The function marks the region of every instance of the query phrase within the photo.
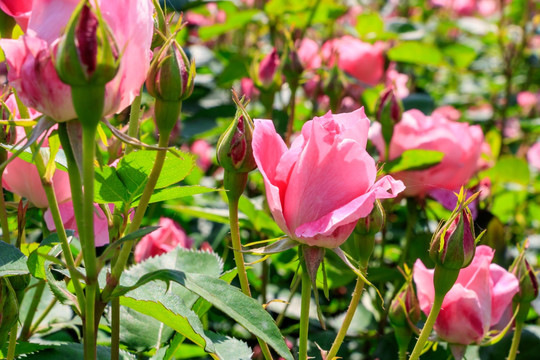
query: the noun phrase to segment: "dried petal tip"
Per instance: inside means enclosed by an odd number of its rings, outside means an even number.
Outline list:
[[[104,86],[115,77],[119,67],[119,53],[113,36],[110,30],[99,14],[85,1],[76,8],[67,26],[65,34],[61,37],[58,44],[54,64],[59,77],[63,82],[71,86]]]

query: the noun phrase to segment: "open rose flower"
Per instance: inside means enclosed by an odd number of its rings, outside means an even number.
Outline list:
[[[32,8],[32,0],[0,0],[0,9],[5,13],[14,18],[17,23],[23,31],[26,31],[28,23]]]
[[[19,158],[15,158],[8,164],[3,173],[2,180],[2,185],[5,189],[25,198],[39,208],[44,208],[48,207],[48,201],[39,175],[35,165]],[[60,170],[56,170],[52,178],[52,185],[59,203],[65,202],[71,198],[71,194],[68,173]],[[15,120],[20,120],[20,116],[16,102],[15,97],[11,94],[4,103],[11,114],[11,118]],[[26,137],[23,127],[16,127],[16,143]],[[36,118],[41,115],[33,109],[28,109],[32,119]],[[42,146],[48,146],[48,142],[46,138]],[[7,111],[3,112],[7,115]]]
[[[352,232],[358,219],[366,216],[371,212],[375,199],[393,198],[405,188],[402,183],[387,175],[376,182],[377,170],[373,159],[366,151],[366,146],[369,121],[362,108],[354,112],[334,115],[329,112],[321,117],[316,117],[304,125],[301,133],[294,141],[289,149],[277,133],[271,120],[256,120],[252,146],[256,163],[264,178],[268,203],[275,220],[279,226],[290,238],[307,245],[330,248],[336,248],[346,240]]]
[[[56,45],[73,11],[80,2],[76,0],[34,0],[26,34],[17,40],[1,39],[0,46],[4,52],[9,66],[8,81],[14,87],[25,104],[51,117],[57,121],[66,121],[77,118],[71,100],[71,89],[58,78],[51,59]],[[150,61],[150,48],[153,30],[152,5],[149,0],[130,0],[128,1],[100,1],[100,8],[104,18],[112,32],[121,54],[120,68],[114,79],[107,84],[105,98],[104,115],[109,115],[122,110],[129,105],[138,93],[145,79]]]
[[[488,333],[491,327],[499,322],[512,302],[512,298],[519,291],[519,282],[515,276],[500,266],[491,263],[495,252],[490,247],[482,245],[477,247],[475,256],[471,264],[460,271],[457,281],[447,294],[442,305],[442,309],[437,318],[434,327],[438,337],[452,344],[467,345],[474,343],[479,344]],[[435,297],[433,281],[434,271],[427,269],[421,261],[417,260],[414,266],[413,277],[416,284],[419,303],[422,310],[426,315],[430,312]]]
[[[109,243],[109,230],[107,218],[100,207],[96,204],[94,204],[94,225],[95,247],[103,246]],[[79,236],[78,230],[73,207],[73,203],[70,201],[59,205],[59,210],[65,229],[75,231],[75,235]],[[56,231],[56,228],[50,209],[48,209],[44,214],[44,219],[48,229],[52,231]],[[109,205],[109,209],[113,210],[113,205]]]
[[[528,163],[538,171],[540,171],[540,142],[538,142],[533,145],[530,148],[527,153],[527,157]]]
[[[445,155],[439,164],[425,170],[400,172],[395,174],[396,178],[401,180],[406,184],[405,196],[424,196],[432,191],[439,188],[456,191],[468,181],[477,172],[477,165],[481,154],[484,137],[480,126],[454,121],[434,112],[431,116],[427,116],[418,110],[414,109],[403,113],[402,120],[395,125],[393,135],[390,146],[389,159],[394,159],[401,155],[405,150],[414,149],[432,150],[441,152]],[[380,153],[384,154],[384,143],[379,124],[375,123],[370,137]]]
[[[322,53],[329,66],[336,64],[338,67],[352,76],[362,83],[370,85],[375,85],[383,78],[384,70],[383,43],[370,44],[348,35],[336,39],[330,40],[323,44],[322,49]]]
[[[143,237],[140,242],[136,245],[134,253],[135,261],[140,262],[148,258],[160,255],[170,251],[179,246],[185,248],[191,248],[193,244],[193,240],[187,236],[183,229],[176,222],[169,218],[162,217],[159,222],[160,228],[153,232]]]

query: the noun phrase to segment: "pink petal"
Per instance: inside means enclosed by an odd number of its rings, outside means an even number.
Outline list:
[[[272,120],[260,120],[256,119],[252,142],[253,154],[259,170],[263,176],[265,183],[267,199],[270,210],[276,222],[281,229],[289,235],[290,231],[288,227],[283,214],[282,199],[287,185],[276,179],[278,175],[277,171],[282,155],[288,150],[282,138],[276,132]]]
[[[497,324],[509,307],[511,307],[513,297],[519,290],[519,281],[514,275],[498,265],[492,263],[489,268],[492,284],[493,282],[491,296],[492,300],[491,319],[491,325]]]
[[[460,284],[456,284],[446,296],[441,311],[438,316],[434,327],[438,336],[448,342],[466,345],[480,342],[488,330],[489,324],[485,322],[484,309],[485,305],[475,291],[467,289]],[[486,282],[489,279],[483,278]]]
[[[419,303],[421,309],[427,316],[431,310],[435,295],[433,280],[434,274],[434,270],[427,269],[420,259],[417,259],[414,265],[413,270],[413,279],[416,285],[416,290]]]

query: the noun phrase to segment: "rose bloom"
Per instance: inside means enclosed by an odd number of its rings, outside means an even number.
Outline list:
[[[322,47],[322,51],[323,57],[330,67],[337,63],[338,67],[352,76],[362,83],[369,85],[375,85],[383,78],[384,70],[383,43],[378,42],[374,44],[366,43],[360,40],[347,35],[340,38],[330,40],[324,43]]]
[[[435,6],[442,7],[453,10],[457,14],[461,16],[468,16],[477,13],[483,16],[489,16],[495,14],[499,9],[499,0],[431,0],[432,5]]]
[[[203,171],[207,171],[211,167],[212,163],[213,152],[214,152],[213,148],[205,139],[199,139],[194,141],[190,148],[190,150],[193,154],[197,155],[197,159],[196,163]]]
[[[108,222],[106,216],[98,205],[94,203],[94,235],[95,247],[103,246],[109,243],[109,239]],[[59,205],[59,209],[63,224],[66,230],[71,230],[75,231],[75,236],[79,236],[78,230],[73,207],[73,203],[70,201]],[[44,219],[48,229],[55,232],[56,228],[50,209],[48,209],[44,214]],[[114,209],[113,204],[108,206],[112,210]]]
[[[530,165],[540,171],[540,142],[536,142],[535,144],[530,147],[527,153],[527,159]]]
[[[8,164],[3,173],[2,178],[2,185],[5,189],[25,198],[37,207],[42,208],[48,207],[48,201],[39,175],[35,165],[19,158],[15,158]],[[71,197],[71,193],[68,173],[57,169],[52,178],[52,183],[58,203],[68,201]],[[9,110],[14,120],[20,120],[20,116],[16,102],[15,97],[11,94],[4,103]],[[18,126],[16,129],[16,136],[15,143],[25,138],[26,134],[23,127]],[[32,109],[28,109],[32,120],[42,115]],[[5,111],[1,111],[2,118],[7,119],[10,115]],[[48,146],[47,138],[43,143],[43,146]]]
[[[13,17],[22,30],[26,31],[32,7],[32,0],[0,0],[0,9],[9,16]]]
[[[269,207],[278,226],[292,239],[307,245],[329,248],[336,248],[346,240],[352,232],[358,219],[366,216],[371,212],[375,199],[393,198],[405,188],[402,183],[387,175],[376,182],[377,170],[373,158],[365,151],[369,126],[369,121],[362,108],[354,112],[334,115],[329,113],[305,123],[300,134],[296,137],[289,150],[275,129],[272,120],[256,120],[252,143],[255,160],[264,179]]]
[[[73,11],[79,3],[79,0],[34,0],[26,34],[17,40],[1,39],[0,46],[4,52],[9,66],[8,81],[17,91],[21,99],[25,104],[58,121],[66,121],[77,118],[71,100],[71,88],[59,80],[52,61],[52,53]],[[150,49],[153,30],[152,3],[148,0],[110,1],[101,0],[100,7],[103,17],[113,34],[121,54],[120,67],[114,79],[107,84],[105,94],[104,115],[109,115],[122,110],[130,104],[139,92],[149,67],[151,54]]]
[[[496,326],[512,303],[512,298],[519,290],[519,282],[515,276],[500,266],[491,263],[495,252],[490,247],[482,245],[477,247],[474,259],[469,266],[461,270],[455,284],[445,297],[434,327],[438,337],[452,344],[468,345],[474,343],[479,344],[488,333],[491,327]],[[418,299],[422,310],[426,315],[430,312],[435,297],[433,284],[434,270],[427,269],[421,261],[417,260],[414,266],[413,275],[417,290]]]
[[[402,180],[406,186],[405,195],[425,197],[431,190],[440,188],[455,191],[467,183],[477,170],[477,165],[481,154],[484,137],[480,126],[472,126],[466,123],[452,121],[435,113],[431,116],[426,116],[418,110],[414,109],[403,113],[402,120],[395,125],[389,153],[390,160],[394,159],[401,155],[405,150],[414,149],[432,150],[441,152],[445,155],[439,164],[425,170],[400,172],[393,175],[398,179]],[[381,154],[384,154],[384,144],[379,123],[374,123],[372,127],[371,139]]]
[[[159,223],[160,228],[153,232],[143,237],[138,243],[135,248],[134,255],[136,262],[140,262],[148,258],[160,255],[170,251],[179,246],[185,248],[191,248],[193,244],[193,240],[187,236],[183,229],[176,222],[169,218],[161,217]]]

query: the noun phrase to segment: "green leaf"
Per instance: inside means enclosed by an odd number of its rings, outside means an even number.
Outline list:
[[[125,186],[128,192],[133,199],[141,195],[155,162],[156,151],[142,150],[140,151],[132,152],[123,158],[119,163],[116,171],[118,176]],[[179,157],[169,152],[166,155],[163,167],[155,187],[157,189],[163,188],[183,180],[191,172],[195,165],[195,160],[193,155],[178,151]]]
[[[159,344],[160,348],[164,344],[171,338],[175,331],[158,320],[129,307],[120,306],[120,342],[131,350],[135,350],[141,352],[149,350],[155,347]]]
[[[54,159],[57,168],[67,172],[67,162],[64,151],[62,149],[58,149],[55,155]],[[31,149],[25,147],[20,154],[19,152],[18,158],[30,163],[33,163],[33,155]],[[23,148],[23,145],[16,146],[14,145],[0,144],[0,148],[1,147],[13,153],[14,153]],[[47,147],[41,147],[39,150],[42,156],[46,159],[50,159],[50,149]]]
[[[361,13],[357,18],[357,22],[356,29],[360,38],[367,39],[372,39],[376,38],[383,33],[384,29],[384,23],[381,17],[378,13]]]
[[[227,20],[223,23],[213,25],[200,28],[199,31],[199,36],[201,40],[206,41],[223,34],[243,27],[252,21],[254,16],[261,12],[258,10],[247,10],[243,11],[239,11],[231,14],[227,16]]]
[[[45,266],[47,259],[43,255],[47,255],[56,256],[60,253],[61,249],[59,245],[60,241],[57,233],[53,233],[42,241],[37,249],[34,250],[29,256],[27,261],[27,265],[30,272],[34,277],[42,279],[46,279],[46,273]],[[54,252],[50,253],[53,248],[56,248]]]
[[[29,272],[27,264],[27,259],[22,252],[12,245],[4,242],[5,241],[0,241],[0,277],[12,275],[19,275],[28,274]]]
[[[500,158],[494,166],[488,170],[483,172],[479,176],[481,177],[488,176],[493,183],[517,183],[525,186],[529,183],[530,173],[527,160],[507,155]]]
[[[23,359],[38,360],[65,360],[84,359],[84,350],[82,344],[76,343],[66,343],[59,345],[50,345],[48,349],[34,353],[25,355]],[[111,358],[110,348],[102,346],[97,346],[97,360],[110,360]],[[120,360],[135,360],[134,356],[126,352],[121,350],[120,355]]]
[[[246,343],[237,339],[206,331],[206,335],[213,341],[217,352],[221,359],[232,360],[252,360],[252,351]]]
[[[47,349],[54,347],[54,345],[49,345],[33,343],[28,342],[24,341],[17,341],[17,345],[15,349],[15,356],[27,354],[31,354],[42,350]],[[7,350],[8,343],[4,347],[0,352],[0,358],[3,359],[7,358],[8,348]]]
[[[144,275],[134,284],[130,286],[120,285],[113,294],[117,296],[125,294],[141,286],[154,280],[173,281],[200,296],[243,326],[249,331],[264,341],[270,346],[274,348],[278,354],[288,360],[294,360],[280,332],[272,318],[257,301],[245,295],[237,288],[232,286],[220,279],[218,279],[201,274],[193,274],[175,270],[164,270],[155,271]],[[148,294],[146,292],[145,296],[156,295],[155,291]],[[126,298],[127,295],[120,300]],[[162,294],[160,299],[164,297]]]
[[[189,250],[179,247],[173,250],[162,255],[150,258],[132,267],[122,275],[122,285],[130,285],[134,284],[143,276],[156,271],[164,269],[175,269],[191,273],[198,273],[217,278],[220,276],[223,270],[223,264],[220,258],[214,253]],[[185,289],[184,287],[174,283],[169,286],[161,282],[156,282],[146,286],[140,290],[151,291],[155,293],[165,293],[170,287],[170,291],[179,296],[190,309],[199,297],[192,292]]]
[[[94,201],[98,203],[129,203],[130,197],[125,185],[118,176],[115,168],[110,166],[104,166],[100,169],[96,167],[95,172],[95,192]]]
[[[464,69],[468,68],[471,63],[476,59],[477,54],[476,50],[468,46],[458,43],[454,43],[447,46],[443,49],[443,53],[452,60],[452,62],[457,68]]]
[[[220,189],[206,187],[202,186],[195,185],[193,186],[181,186],[171,187],[155,191],[151,197],[149,203],[153,203],[163,201],[176,199],[184,197],[191,196],[204,193],[219,191]],[[132,206],[137,206],[140,199],[132,202]]]
[[[422,170],[432,167],[440,163],[444,157],[444,153],[438,151],[417,149],[405,150],[398,158],[397,158],[385,164],[384,169],[386,173],[393,173],[401,171]]]
[[[390,49],[388,52],[388,56],[391,61],[396,61],[410,63],[420,65],[431,65],[436,66],[442,64],[442,54],[436,47],[424,43],[413,41],[408,42],[403,42]]]
[[[160,321],[183,335],[194,343],[211,353],[216,353],[215,347],[211,340],[206,337],[202,324],[197,316],[185,304],[179,296],[169,293],[163,294],[148,292],[139,292],[136,294],[130,294],[120,297],[120,304],[128,307],[141,313],[152,317]]]

